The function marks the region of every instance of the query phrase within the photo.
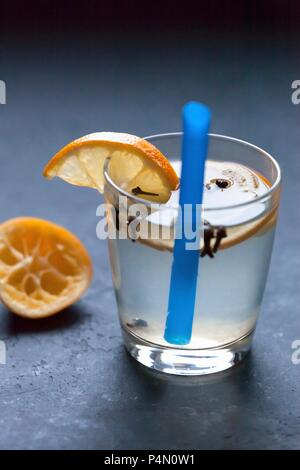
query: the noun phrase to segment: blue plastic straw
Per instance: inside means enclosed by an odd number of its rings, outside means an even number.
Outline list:
[[[208,107],[196,102],[188,102],[183,109],[183,129],[182,162],[179,203],[181,208],[182,218],[177,222],[182,225],[177,230],[181,228],[182,236],[175,239],[169,295],[168,311],[164,339],[171,344],[184,345],[190,342],[192,331],[197,284],[199,257],[199,245],[193,250],[187,250],[187,244],[192,241],[187,239],[184,229],[184,213],[187,208],[186,204],[191,205],[194,223],[198,206],[202,203],[205,163],[208,144],[208,133],[211,115]],[[198,227],[199,232],[201,227]]]

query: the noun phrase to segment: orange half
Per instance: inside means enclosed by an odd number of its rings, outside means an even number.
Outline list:
[[[45,220],[33,218],[17,218],[6,221],[0,227],[0,296],[3,303],[13,312],[23,317],[32,318],[40,318],[50,316],[69,306],[79,299],[88,287],[92,277],[92,264],[87,251],[79,239],[70,232],[62,227]]]

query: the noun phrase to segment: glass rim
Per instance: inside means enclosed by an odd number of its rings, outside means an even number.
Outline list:
[[[279,165],[275,158],[271,156],[268,152],[261,148],[244,140],[220,134],[208,133],[209,137],[231,142],[248,147],[259,153],[264,157],[271,161],[277,173],[276,179],[270,188],[268,188],[267,192],[252,200],[226,206],[218,206],[204,207],[205,212],[214,211],[221,211],[230,209],[234,209],[242,207],[250,206],[250,205],[264,200],[270,198],[279,187],[281,180],[281,170]],[[141,203],[149,207],[155,208],[159,210],[171,208],[167,203],[159,203],[140,198],[127,192],[116,184],[111,178],[108,173],[108,168],[109,158],[107,158],[105,162],[103,172],[106,182],[122,195],[129,198],[137,203]],[[157,138],[178,137],[182,137],[183,133],[179,131],[177,132],[173,132],[150,135],[142,138],[148,140]]]

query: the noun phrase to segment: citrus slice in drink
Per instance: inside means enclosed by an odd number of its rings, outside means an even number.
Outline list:
[[[104,189],[104,180],[103,169],[105,161],[109,157],[109,175],[116,185],[130,194],[152,201],[163,203],[169,199],[172,191],[178,188],[179,181],[178,176],[165,156],[154,146],[146,140],[130,134],[109,132],[99,132],[82,137],[70,143],[64,147],[49,161],[44,170],[44,176],[50,179],[56,176],[74,185],[83,186],[98,189],[102,194]]]
[[[0,294],[2,302],[13,312],[21,316],[34,319],[51,316],[72,304],[80,298],[87,288],[92,278],[92,264],[87,251],[83,245],[74,235],[64,228],[46,220],[31,218],[17,218],[6,221],[0,227]]]
[[[232,162],[207,160],[206,164],[203,217],[205,222],[203,233],[200,240],[200,251],[213,255],[217,251],[229,248],[242,242],[253,236],[261,235],[276,223],[278,204],[274,198],[274,206],[270,206],[268,200],[261,201],[257,198],[267,193],[271,184],[263,175],[243,165]],[[153,214],[148,217],[149,226],[143,232],[144,237],[139,238],[141,243],[163,251],[167,250],[172,252],[174,245],[174,229],[177,212],[172,206],[176,207],[178,203],[178,193],[173,193],[171,199],[161,211]],[[205,239],[210,238],[209,246],[212,250],[204,250]],[[175,169],[180,173],[180,162],[175,162]],[[163,229],[160,234],[158,228],[159,224]],[[152,232],[159,235],[155,237],[151,237]],[[215,210],[208,210],[215,205]],[[225,206],[231,206],[228,211]],[[248,202],[252,204],[243,204]]]

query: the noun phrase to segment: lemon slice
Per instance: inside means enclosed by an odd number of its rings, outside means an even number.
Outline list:
[[[278,201],[274,203],[274,207],[270,207],[264,202],[255,202],[257,197],[266,194],[271,185],[269,181],[261,174],[243,165],[228,161],[207,160],[206,164],[204,194],[204,208],[203,215],[204,219],[210,226],[213,231],[213,237],[210,245],[213,247],[216,241],[218,227],[224,229],[226,236],[222,237],[218,245],[218,250],[227,249],[246,240],[252,236],[262,234],[276,223],[278,208]],[[148,226],[144,223],[142,235],[138,240],[142,243],[162,251],[166,250],[172,251],[174,244],[174,225],[177,215],[178,195],[176,191],[161,212],[155,212],[147,218]],[[253,204],[239,207],[234,207],[234,203],[244,203],[252,200]],[[179,175],[181,169],[181,161],[176,161],[174,167]],[[226,181],[226,189],[218,186],[215,181]],[[209,212],[205,207],[219,206],[219,208]],[[200,244],[200,251],[204,246],[204,241],[201,237]],[[232,205],[234,209],[224,210],[227,205]],[[155,237],[151,237],[152,232],[159,235]],[[158,231],[158,226],[165,230]]]
[[[128,192],[141,198],[160,203],[164,203],[170,198],[171,192],[178,188],[179,180],[175,171],[167,159],[157,148],[147,141],[131,134],[108,132],[99,132],[82,137],[70,143],[64,147],[49,161],[44,170],[44,176],[50,179],[56,176],[71,184],[98,189],[102,194],[104,190],[104,180],[103,169],[105,160],[110,157],[109,170],[109,175],[116,185]]]
[[[252,236],[259,236],[263,234],[273,226],[276,224],[278,210],[277,206],[268,213],[258,219],[239,226],[226,227],[226,237],[221,240],[218,250],[224,250],[243,242]],[[162,251],[166,251],[173,252],[174,244],[174,226],[168,228],[164,233],[160,233],[158,237],[154,238],[151,238],[151,233],[158,233],[157,229],[158,225],[150,221],[144,227],[143,235],[138,240],[138,242],[155,249]],[[204,241],[201,236],[199,249],[202,250],[204,246]],[[156,226],[156,229],[152,226]]]
[[[88,287],[92,277],[92,264],[89,256],[83,244],[71,233],[62,227],[45,220],[32,218],[19,218],[6,221],[0,227],[0,296],[3,303],[13,312],[23,317],[30,318],[43,318],[54,314],[69,306],[79,299]]]

